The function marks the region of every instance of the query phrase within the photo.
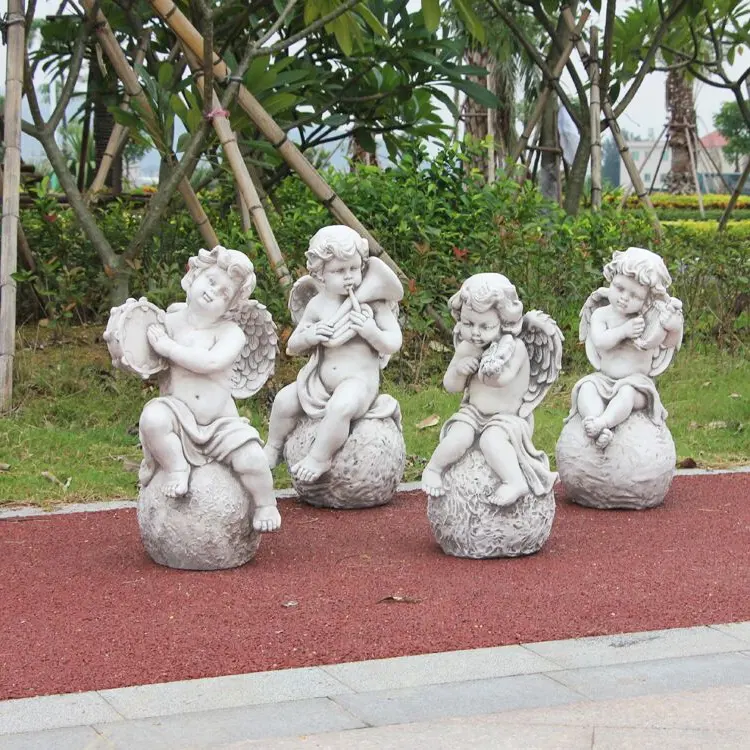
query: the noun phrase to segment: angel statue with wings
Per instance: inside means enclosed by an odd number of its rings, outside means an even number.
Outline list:
[[[532,411],[544,397],[560,371],[563,338],[559,328],[549,316],[539,311],[523,312],[523,306],[512,283],[505,276],[495,273],[479,273],[467,279],[448,304],[456,324],[454,331],[455,352],[443,380],[446,391],[465,393],[459,411],[447,420],[442,429],[439,443],[421,476],[423,489],[430,497],[437,498],[445,494],[444,473],[455,464],[477,443],[486,463],[502,483],[488,498],[489,503],[503,507],[511,506],[525,495],[542,496],[550,492],[556,477],[550,470],[547,455],[532,444],[533,421]]]
[[[215,461],[230,467],[254,502],[252,525],[255,531],[276,531],[280,525],[271,472],[257,431],[246,418],[239,416],[233,397],[246,398],[258,391],[273,372],[277,345],[275,326],[266,308],[250,297],[257,283],[252,263],[242,252],[217,246],[210,251],[202,250],[188,261],[188,270],[181,283],[188,301],[171,305],[166,312],[163,325],[151,324],[146,331],[149,345],[168,363],[159,376],[160,395],[146,404],[141,415],[139,427],[144,456],[139,476],[142,488],[146,488],[159,469],[165,474],[161,492],[168,497],[183,497],[189,492],[192,469]]]
[[[599,288],[589,296],[580,313],[580,340],[585,343],[586,355],[596,371],[580,379],[573,388],[570,410],[556,445],[557,467],[568,498],[579,504],[602,509],[618,508],[643,509],[654,507],[663,502],[673,477],[676,459],[674,442],[666,424],[667,415],[653,379],[666,370],[681,344],[683,332],[682,303],[667,292],[672,280],[662,259],[647,249],[631,247],[624,251],[617,251],[602,271],[610,286]]]
[[[587,357],[597,371],[579,380],[572,393],[572,409],[566,421],[580,414],[585,434],[604,451],[613,439],[613,429],[626,420],[633,411],[643,410],[655,425],[663,424],[667,416],[652,378],[666,370],[681,343],[683,331],[682,302],[666,293],[672,280],[662,259],[647,249],[632,247],[624,251],[616,251],[602,272],[610,286],[600,288],[590,295],[581,311],[580,340],[585,342]]]
[[[279,391],[273,403],[265,451],[270,465],[275,466],[284,458],[289,461],[293,479],[306,485],[308,490],[331,470],[334,458],[345,444],[361,417],[370,423],[394,421],[401,446],[399,404],[392,396],[379,394],[380,371],[402,343],[397,304],[404,294],[397,275],[381,259],[369,258],[367,241],[351,228],[340,224],[320,229],[311,239],[306,255],[309,274],[298,280],[292,289],[289,305],[296,328],[287,341],[287,352],[292,355],[310,354],[310,359],[300,371],[296,380]],[[314,424],[314,437],[302,455],[295,454],[297,443],[291,439],[307,418]],[[365,456],[359,455],[354,463],[366,464]]]

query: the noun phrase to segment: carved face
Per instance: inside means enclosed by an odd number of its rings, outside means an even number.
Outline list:
[[[336,295],[346,296],[350,289],[355,289],[362,283],[362,257],[357,252],[350,258],[334,258],[326,262],[322,273],[323,281],[326,291]]]
[[[609,287],[609,299],[610,303],[620,315],[628,316],[635,315],[642,312],[648,298],[648,288],[642,285],[633,278],[628,276],[618,274],[613,277]]]
[[[460,336],[462,340],[471,342],[477,346],[484,348],[501,337],[501,319],[496,310],[492,309],[482,312],[476,312],[466,304],[462,307],[460,319]]]
[[[225,313],[239,289],[240,281],[232,277],[223,269],[218,266],[212,266],[198,275],[193,282],[188,292],[188,304],[211,316],[219,317]]]

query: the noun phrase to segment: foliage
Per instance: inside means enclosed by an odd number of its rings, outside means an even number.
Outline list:
[[[447,327],[452,326],[444,303],[466,276],[481,271],[498,271],[513,280],[526,304],[543,309],[554,316],[571,342],[577,339],[578,310],[589,293],[602,283],[601,270],[614,251],[632,245],[651,247],[665,257],[675,280],[675,294],[683,299],[688,313],[688,336],[716,340],[732,348],[747,340],[748,323],[734,307],[750,276],[746,222],[732,222],[727,232],[717,235],[714,223],[679,222],[666,224],[663,243],[640,208],[620,211],[617,205],[606,205],[601,212],[569,217],[556,204],[546,202],[529,182],[520,187],[514,180],[500,179],[489,187],[464,167],[472,154],[462,147],[445,149],[430,157],[417,145],[397,165],[385,170],[361,166],[355,173],[327,173],[327,179],[405,273],[407,280],[403,309],[411,327],[418,332],[435,331],[428,307],[442,311]],[[58,210],[55,221],[49,224],[42,204],[25,212],[23,218],[32,248],[43,263],[54,257],[62,266],[81,269],[76,295],[62,296],[57,309],[70,305],[74,319],[95,320],[108,309],[105,280],[95,261],[92,248],[75,228],[69,210]],[[145,294],[162,305],[183,295],[178,284],[187,260],[203,243],[185,212],[175,210],[139,261],[130,268],[133,296]],[[298,180],[288,179],[281,184],[277,195],[284,212],[268,214],[280,247],[294,276],[305,274],[304,254],[310,237],[324,224],[333,223],[329,213]],[[283,327],[289,324],[288,312],[268,260],[254,234],[242,232],[231,184],[203,197],[205,206],[223,244],[245,251],[257,266],[259,284],[257,295]],[[139,207],[116,201],[100,209],[100,222],[112,236],[127,236],[139,222]],[[28,318],[32,301],[26,284],[20,284],[20,299]],[[45,282],[59,290],[60,279],[53,273]]]
[[[714,115],[714,125],[727,140],[727,144],[723,150],[727,157],[733,160],[750,154],[750,124],[745,119],[736,101],[727,101],[722,104],[719,112]]]
[[[650,193],[650,198],[657,211],[664,208],[689,208],[698,211],[699,204],[697,195],[677,195],[666,193]],[[729,194],[702,194],[702,201],[705,209],[726,209],[730,198]],[[750,209],[750,196],[740,195],[735,206],[735,210]],[[637,208],[641,205],[640,200],[637,196],[631,194],[626,201],[626,207]],[[613,204],[621,201],[621,195],[614,192],[606,195],[604,200]]]

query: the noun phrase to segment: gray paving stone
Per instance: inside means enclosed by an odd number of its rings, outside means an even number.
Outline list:
[[[319,668],[300,668],[294,669],[165,683],[99,691],[101,696],[126,718],[143,718],[193,712],[321,697],[349,692],[348,688]]]
[[[667,729],[617,728],[604,727],[595,729],[592,750],[748,750],[749,740],[747,733],[726,730],[689,730]]]
[[[750,738],[750,684],[730,687],[724,687],[610,700],[588,701],[557,707],[508,711],[493,716],[492,721],[526,725],[530,724],[594,726],[722,730],[727,729],[744,732]]]
[[[556,664],[520,646],[489,648],[383,659],[333,665],[321,667],[328,673],[355,691],[360,692],[403,688],[452,682],[545,672],[559,668]]]
[[[76,727],[19,734],[5,735],[0,739],[0,747],[4,750],[107,750],[107,743],[92,727]]]
[[[99,722],[117,721],[123,718],[96,693],[88,692],[1,701],[0,706],[0,736],[10,734],[39,731],[67,727],[83,726]]]
[[[714,629],[726,634],[744,641],[750,644],[750,621],[743,622],[731,623],[710,626]]]
[[[744,647],[741,641],[734,637],[711,627],[697,627],[652,631],[527,644],[526,648],[568,669],[643,661],[675,657],[738,651]]]
[[[669,659],[559,671],[550,674],[551,678],[594,700],[603,700],[724,686],[750,684],[750,657],[740,653],[720,654]]]
[[[590,750],[594,731],[590,728],[563,726],[554,727],[510,725],[496,725],[485,723],[482,716],[445,721],[370,728],[312,736],[245,742],[228,746],[226,750],[316,750],[412,750],[426,748],[435,750]]]
[[[328,698],[198,712],[157,718],[125,721],[94,726],[111,743],[107,750],[206,750],[247,740],[270,738],[291,735],[314,734],[360,728],[365,725]]]
[[[331,698],[366,723],[374,726],[424,721],[459,716],[468,716],[525,707],[557,705],[581,700],[581,695],[541,675],[522,675],[518,676],[427,686],[342,695]]]

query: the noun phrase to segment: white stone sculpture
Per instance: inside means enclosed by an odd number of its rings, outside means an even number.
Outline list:
[[[238,412],[233,398],[246,398],[258,391],[273,372],[277,347],[276,328],[266,307],[249,297],[257,284],[252,263],[243,253],[220,246],[191,258],[182,283],[188,301],[171,305],[165,313],[142,297],[112,309],[105,338],[113,358],[113,365],[145,377],[158,373],[160,395],[144,405],[139,426],[144,458],[141,465],[138,518],[144,546],[154,561],[171,567],[208,570],[238,566],[252,558],[259,544],[259,532],[276,531],[280,526],[271,473],[257,430]]]
[[[683,327],[682,303],[667,293],[671,278],[662,259],[650,250],[632,247],[623,252],[617,251],[602,272],[610,286],[600,288],[590,295],[581,311],[580,340],[585,342],[587,357],[597,371],[579,380],[572,391],[572,406],[556,447],[557,468],[568,495],[575,502],[597,508],[648,508],[662,503],[673,477],[676,456],[673,440],[665,422],[667,415],[652,378],[666,370],[682,341]]]
[[[455,353],[444,377],[444,387],[450,392],[464,392],[461,408],[442,427],[440,441],[422,475],[422,486],[428,497],[428,519],[438,542],[445,552],[457,556],[479,558],[519,556],[538,551],[549,536],[556,506],[552,489],[557,475],[550,471],[548,457],[532,445],[533,409],[539,404],[560,372],[563,336],[551,317],[535,309],[525,314],[515,288],[506,277],[495,273],[481,273],[468,278],[448,303],[456,323],[454,331]]]
[[[391,355],[399,350],[403,339],[397,317],[399,300],[403,297],[403,287],[394,272],[378,258],[368,258],[368,242],[347,226],[326,226],[312,237],[306,255],[309,274],[296,281],[288,302],[296,327],[286,344],[289,355],[311,354],[310,359],[298,374],[296,381],[280,390],[273,403],[266,452],[271,467],[285,460],[300,498],[314,505],[339,508],[369,507],[389,502],[402,476],[405,458],[399,403],[391,396],[379,393],[381,371]]]

